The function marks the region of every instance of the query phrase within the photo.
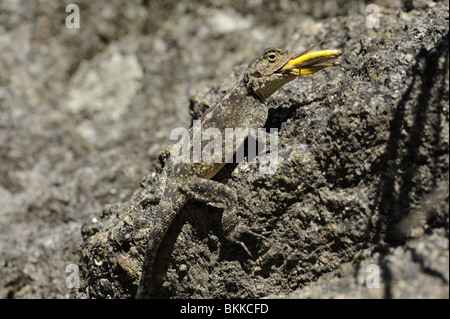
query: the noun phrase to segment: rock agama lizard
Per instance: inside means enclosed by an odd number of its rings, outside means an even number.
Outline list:
[[[201,119],[201,129],[216,128],[222,133],[228,128],[251,128],[255,129],[264,127],[268,114],[268,108],[264,103],[266,99],[284,85],[302,74],[311,74],[327,67],[339,65],[335,60],[343,53],[338,50],[326,50],[308,53],[315,45],[299,55],[294,56],[291,52],[273,48],[266,49],[262,55],[253,60],[240,76],[237,82],[230,91],[225,94],[218,104],[207,110]],[[206,163],[201,161],[197,163],[172,163],[169,158],[159,180],[158,192],[159,201],[157,213],[152,218],[152,226],[149,231],[147,247],[136,298],[142,298],[151,295],[151,282],[149,281],[158,249],[166,233],[174,218],[183,206],[191,199],[211,203],[217,203],[224,207],[222,218],[222,228],[227,239],[234,243],[238,244],[249,254],[247,247],[240,239],[241,235],[245,233],[260,237],[263,237],[250,228],[240,224],[237,217],[237,204],[238,198],[236,192],[228,186],[210,179],[226,164],[224,156],[222,162],[216,163]],[[192,127],[189,134],[192,138]],[[143,198],[140,204],[148,199]],[[234,152],[237,148],[235,144]]]

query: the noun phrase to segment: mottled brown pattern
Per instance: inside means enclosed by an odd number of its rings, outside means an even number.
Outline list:
[[[227,237],[231,242],[241,245],[244,250],[250,254],[244,243],[239,239],[242,233],[251,234],[255,236],[263,237],[248,228],[239,224],[236,214],[237,195],[235,191],[223,184],[210,180],[224,165],[224,163],[208,163],[176,164],[172,163],[169,158],[160,185],[160,192],[161,196],[158,213],[154,218],[154,226],[150,231],[142,274],[136,297],[140,298],[151,296],[151,277],[154,261],[159,247],[169,227],[177,213],[186,203],[190,199],[206,202],[220,203],[224,208],[222,220],[222,227]],[[201,120],[202,130],[209,128],[218,128],[224,137],[225,128],[262,128],[266,122],[268,110],[264,102],[275,91],[297,77],[278,72],[293,55],[287,51],[271,48],[265,50],[261,56],[252,61],[231,90],[225,94],[221,101],[205,113]],[[223,142],[221,154],[225,153]],[[191,127],[190,131],[191,141],[193,132]]]

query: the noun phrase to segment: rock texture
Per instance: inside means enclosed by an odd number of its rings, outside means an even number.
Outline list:
[[[297,53],[326,37],[323,47],[344,50],[341,60],[351,80],[337,68],[301,78],[284,87],[267,102],[271,108],[266,128],[279,128],[279,167],[275,175],[261,175],[253,163],[229,164],[215,179],[238,189],[241,219],[249,226],[262,227],[268,242],[247,238],[254,258],[227,242],[219,230],[222,210],[196,202],[189,203],[176,219],[160,249],[154,272],[158,295],[164,298],[449,298],[448,282],[449,74],[448,1],[409,1],[402,3],[379,2],[379,28],[368,28],[366,6],[350,1],[252,1],[245,5],[233,1],[165,2],[80,1],[81,29],[67,29],[65,8],[68,3],[42,0],[5,2],[0,13],[0,257],[0,298],[125,298],[133,296],[139,274],[148,226],[154,206],[132,210],[138,200],[153,190],[165,159],[157,154],[170,144],[169,134],[174,127],[187,127],[232,86],[242,68],[265,47],[293,48]],[[70,288],[68,280],[74,265],[80,269],[80,288]]]

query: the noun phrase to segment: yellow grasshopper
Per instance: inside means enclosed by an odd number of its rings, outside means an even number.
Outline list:
[[[325,50],[310,52],[312,50],[321,43],[324,41],[322,40],[296,57],[291,59],[282,67],[280,71],[294,75],[305,75],[312,74],[326,68],[334,66],[340,66],[344,73],[348,76],[338,61],[334,61],[344,53],[340,50]]]

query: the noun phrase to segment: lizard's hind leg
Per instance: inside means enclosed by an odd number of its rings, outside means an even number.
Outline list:
[[[245,250],[248,255],[252,257],[252,255],[245,244],[245,243],[240,240],[242,234],[248,234],[266,240],[268,239],[254,231],[257,230],[240,224],[237,212],[238,197],[236,191],[224,184],[211,180],[198,177],[193,177],[182,189],[188,196],[198,201],[208,203],[219,204],[221,205],[212,205],[217,206],[224,207],[224,211],[222,217],[222,229],[225,233],[225,237],[231,242],[240,245]]]

